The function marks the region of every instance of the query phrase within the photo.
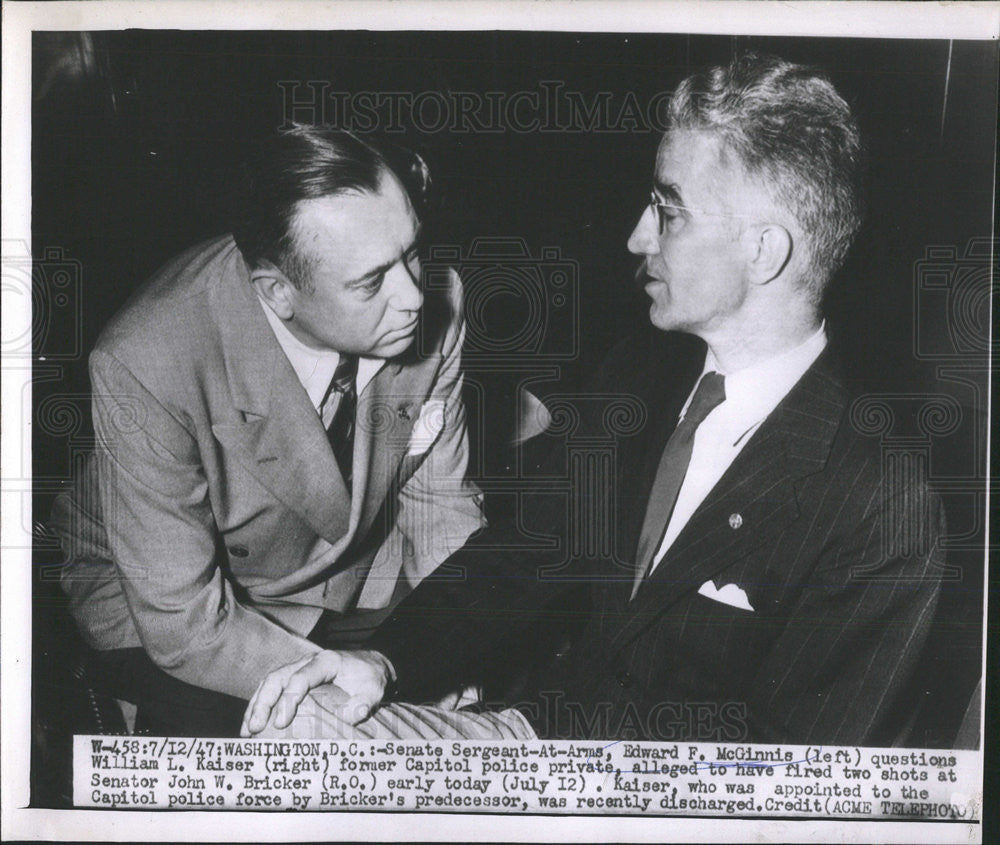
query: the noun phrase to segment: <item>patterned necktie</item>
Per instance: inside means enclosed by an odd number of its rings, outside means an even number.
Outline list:
[[[358,367],[358,357],[342,355],[335,370],[330,389],[339,393],[339,400],[332,420],[327,430],[327,436],[346,486],[351,490],[354,434],[357,399],[356,388],[356,378]]]
[[[632,595],[633,599],[650,568],[653,558],[663,538],[690,462],[696,429],[712,410],[725,399],[724,377],[715,371],[704,374],[699,384],[684,416],[675,429],[664,448],[647,506],[636,557],[636,569]]]

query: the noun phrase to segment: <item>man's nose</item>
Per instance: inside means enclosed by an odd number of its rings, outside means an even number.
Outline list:
[[[638,255],[651,255],[659,252],[659,241],[654,219],[655,215],[653,209],[647,206],[637,223],[628,240],[628,248],[631,253]]]
[[[387,275],[387,283],[391,284],[390,293],[390,303],[397,311],[418,311],[423,303],[423,294],[419,287],[419,268],[415,276],[405,261],[401,261],[397,266],[391,269]]]

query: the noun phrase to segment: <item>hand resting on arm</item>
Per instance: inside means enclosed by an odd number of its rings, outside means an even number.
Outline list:
[[[324,706],[336,705],[335,715],[354,726],[367,719],[380,703],[394,676],[391,664],[383,655],[374,651],[337,651],[325,650],[273,671],[262,681],[248,704],[241,729],[241,736],[247,737],[262,732],[268,725],[281,729],[290,725],[303,699],[312,690],[328,684],[321,699]]]

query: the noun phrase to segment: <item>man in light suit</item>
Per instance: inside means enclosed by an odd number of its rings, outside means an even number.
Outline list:
[[[468,442],[461,396],[461,284],[453,273],[450,289],[426,301],[420,282],[418,207],[427,176],[423,163],[340,132],[300,126],[263,144],[249,161],[242,219],[234,233],[194,247],[157,272],[106,327],[90,359],[97,452],[73,494],[59,500],[52,520],[71,556],[62,578],[73,615],[113,692],[138,703],[137,729],[166,734],[235,735],[247,700],[270,670],[328,647],[361,644],[401,598],[484,525],[479,490],[467,480]]]
[[[918,473],[885,473],[878,443],[861,433],[819,309],[823,291],[841,264],[861,221],[862,146],[849,107],[822,73],[773,58],[748,55],[685,79],[671,98],[668,129],[656,155],[652,195],[627,244],[639,256],[653,332],[628,341],[611,355],[592,386],[592,397],[630,395],[646,424],[618,429],[610,502],[615,502],[612,553],[568,560],[566,513],[588,509],[543,492],[526,510],[539,518],[532,530],[560,541],[547,551],[500,552],[467,548],[451,560],[468,571],[464,583],[426,583],[405,601],[370,643],[386,660],[325,651],[270,675],[250,703],[243,732],[336,732],[359,736],[448,734],[480,737],[480,714],[463,717],[393,702],[355,726],[364,709],[339,711],[336,685],[373,703],[391,683],[404,701],[429,701],[450,685],[483,678],[492,644],[522,633],[568,585],[589,580],[591,605],[581,632],[533,680],[523,701],[490,717],[518,736],[553,738],[749,741],[810,744],[879,745],[901,740],[914,703],[906,695],[936,607],[941,569],[942,508]],[[582,414],[578,437],[609,435],[609,415],[599,409],[592,420]],[[497,528],[488,545],[517,544],[519,534]]]

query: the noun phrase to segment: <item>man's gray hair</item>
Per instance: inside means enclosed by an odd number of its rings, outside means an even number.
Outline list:
[[[863,218],[863,189],[865,155],[858,128],[846,101],[839,95],[825,74],[817,69],[784,61],[772,56],[746,52],[726,66],[711,67],[686,78],[673,93],[668,111],[668,132],[681,129],[709,131],[721,139],[724,151],[733,153],[749,176],[758,181],[776,202],[788,210],[800,224],[806,240],[808,276],[802,280],[817,299],[843,262]]]

